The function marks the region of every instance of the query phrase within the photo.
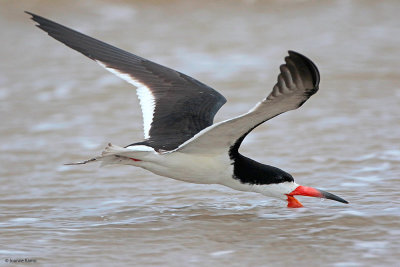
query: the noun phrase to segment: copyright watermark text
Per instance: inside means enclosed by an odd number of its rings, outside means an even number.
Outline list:
[[[4,262],[9,263],[36,263],[37,261],[36,259],[30,258],[6,258],[5,257]]]

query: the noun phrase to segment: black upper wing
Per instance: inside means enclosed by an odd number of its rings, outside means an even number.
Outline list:
[[[186,75],[135,55],[90,37],[30,12],[25,12],[32,16],[32,20],[38,23],[38,27],[46,32],[52,37],[73,49],[94,60],[108,70],[124,79],[138,88],[137,92],[143,112],[145,143],[156,149],[170,150],[174,149],[203,129],[212,125],[215,114],[226,101],[222,95],[210,87]]]

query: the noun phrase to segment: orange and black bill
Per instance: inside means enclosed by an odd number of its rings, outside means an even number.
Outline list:
[[[329,199],[348,204],[348,201],[344,200],[344,199],[326,191],[320,190],[312,187],[302,186],[298,186],[297,188],[287,195],[287,199],[288,203],[287,207],[294,208],[304,207],[303,206],[294,196],[295,195],[307,196],[314,197]]]

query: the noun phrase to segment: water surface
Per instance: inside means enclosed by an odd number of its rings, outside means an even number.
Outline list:
[[[399,126],[400,102],[400,41],[398,12],[400,5],[397,1],[233,1],[226,2],[150,1],[86,1],[80,2],[36,1],[1,1],[0,6],[1,48],[0,75],[1,122],[0,127],[0,197],[0,263],[10,259],[34,259],[39,265],[72,265],[211,266],[395,266],[400,259],[400,203],[399,196],[400,130]],[[264,163],[279,167],[291,173],[298,183],[327,190],[349,200],[349,205],[312,198],[300,198],[306,208],[293,210],[285,208],[285,203],[256,194],[239,192],[221,186],[188,184],[157,176],[143,170],[125,166],[99,168],[97,164],[75,167],[63,166],[67,162],[83,160],[99,154],[108,141],[123,146],[142,139],[141,114],[133,87],[100,68],[93,62],[59,43],[34,27],[23,10],[35,12],[122,48],[193,76],[220,91],[229,100],[215,119],[221,120],[243,113],[268,94],[276,80],[278,68],[289,49],[304,53],[318,65],[322,77],[320,91],[299,110],[276,117],[250,134],[241,148],[242,153]]]

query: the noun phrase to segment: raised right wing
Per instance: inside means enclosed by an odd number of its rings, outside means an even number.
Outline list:
[[[202,153],[206,154],[210,153],[214,154],[228,150],[232,153],[236,153],[241,143],[248,133],[264,122],[278,115],[287,111],[296,109],[302,105],[309,97],[317,92],[320,80],[319,71],[313,62],[304,56],[294,51],[289,51],[289,55],[285,59],[286,63],[280,66],[280,73],[278,76],[277,82],[269,96],[259,103],[247,113],[231,119],[217,123],[203,130],[180,146],[177,150],[184,153]]]

